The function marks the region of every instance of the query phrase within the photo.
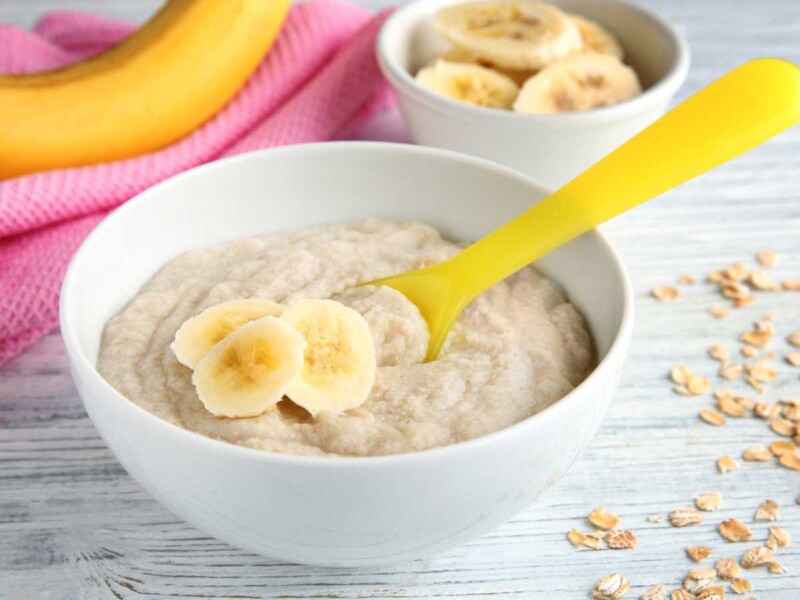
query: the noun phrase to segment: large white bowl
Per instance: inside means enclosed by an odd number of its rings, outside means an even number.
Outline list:
[[[600,361],[594,372],[568,396],[531,418],[505,430],[457,445],[410,454],[362,458],[297,457],[238,447],[183,430],[148,413],[114,390],[94,368],[103,326],[165,262],[185,251],[234,239],[320,224],[372,217],[419,220],[434,225],[454,239],[469,240],[480,237],[542,198],[546,191],[530,179],[487,161],[434,149],[375,143],[332,143],[273,149],[220,161],[193,170],[151,188],[115,211],[88,237],[75,256],[64,281],[61,300],[61,327],[76,387],[95,426],[125,469],[168,509],[200,529],[239,548],[289,561],[319,565],[345,566],[398,562],[436,553],[484,534],[522,510],[538,495],[558,481],[593,436],[613,396],[629,342],[633,316],[631,288],[623,266],[607,241],[597,232],[588,233],[537,262],[541,270],[562,284],[589,322]]]
[[[518,170],[553,188],[558,187],[578,174],[663,114],[672,98],[685,79],[689,65],[689,50],[684,38],[667,22],[651,12],[622,0],[547,0],[563,9],[595,20],[617,36],[626,51],[626,60],[638,73],[645,90],[640,96],[621,104],[589,111],[550,115],[523,114],[474,106],[454,101],[436,94],[418,84],[413,75],[449,44],[434,30],[434,16],[441,7],[471,0],[416,0],[397,10],[384,24],[376,44],[381,69],[396,93],[401,111],[415,143],[459,151],[490,159]]]

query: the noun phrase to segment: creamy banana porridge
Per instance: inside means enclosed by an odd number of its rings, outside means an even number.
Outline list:
[[[100,373],[123,395],[158,417],[191,431],[243,446],[288,454],[366,456],[417,451],[467,440],[512,425],[542,410],[569,392],[585,378],[594,364],[592,343],[582,318],[556,285],[529,267],[487,291],[466,308],[454,327],[438,360],[422,364],[428,339],[427,327],[416,307],[397,291],[384,287],[354,287],[360,283],[442,261],[459,250],[459,245],[442,239],[434,228],[420,223],[368,220],[346,224],[316,227],[238,241],[190,252],[167,263],[105,327],[98,361]],[[215,416],[213,404],[200,400],[201,385],[232,385],[232,381],[212,381],[218,372],[206,367],[205,382],[198,375],[205,362],[231,360],[225,348],[239,335],[280,335],[281,346],[293,357],[284,367],[315,361],[328,369],[349,370],[353,357],[311,356],[300,335],[280,323],[277,316],[268,316],[240,327],[221,341],[212,336],[204,358],[184,356],[179,350],[189,343],[176,334],[185,322],[206,335],[218,306],[240,307],[242,298],[264,306],[264,314],[308,313],[304,305],[332,308],[364,325],[369,344],[358,341],[358,324],[347,332],[365,365],[372,365],[371,379],[355,382],[364,392],[363,404],[349,410],[346,396],[337,410],[307,410],[285,398],[261,414],[235,418]],[[262,365],[275,366],[276,356],[266,356]],[[332,299],[338,302],[315,303],[307,299]]]

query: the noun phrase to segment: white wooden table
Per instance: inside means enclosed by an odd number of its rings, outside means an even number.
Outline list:
[[[800,491],[800,474],[776,466],[747,463],[736,473],[720,476],[714,466],[715,458],[774,440],[763,421],[746,418],[715,429],[698,421],[697,412],[712,400],[672,395],[666,375],[673,364],[683,361],[712,376],[716,365],[704,356],[706,347],[720,341],[735,349],[735,336],[768,311],[779,313],[778,332],[800,330],[800,294],[768,294],[723,322],[709,317],[704,310],[720,300],[706,284],[687,289],[678,304],[658,304],[647,293],[657,283],[672,283],[681,272],[698,276],[737,260],[751,261],[756,250],[770,247],[783,255],[777,274],[800,279],[800,127],[750,155],[612,223],[606,229],[624,255],[637,291],[637,323],[631,352],[616,401],[599,434],[558,487],[512,521],[484,538],[431,560],[385,568],[330,570],[285,564],[246,554],[208,537],[168,513],[125,473],[93,429],[71,383],[60,337],[56,332],[0,370],[0,599],[189,598],[454,598],[581,599],[599,577],[617,570],[632,580],[631,599],[655,582],[677,587],[692,564],[684,555],[685,545],[713,545],[715,558],[739,558],[752,544],[725,544],[713,528],[721,519],[733,516],[749,523],[761,500],[774,497],[782,506],[780,523],[795,536],[795,544],[779,553],[789,575],[770,575],[763,569],[747,572],[758,600],[797,600],[800,596],[800,507],[793,501]],[[686,28],[695,58],[685,94],[753,55],[778,55],[800,63],[800,3],[796,0],[649,0],[649,4]],[[640,539],[636,552],[578,552],[565,540],[569,528],[589,529],[584,517],[595,505],[615,510]],[[152,0],[1,0],[0,20],[27,25],[43,10],[68,7],[95,10],[140,20],[158,3]],[[691,501],[695,493],[718,490],[725,494],[724,508],[700,527],[681,529],[645,521],[648,514],[664,514]],[[781,385],[772,385],[767,398],[800,397],[800,371],[781,365]],[[756,542],[765,541],[766,524],[755,524]],[[375,7],[386,0],[362,0]]]

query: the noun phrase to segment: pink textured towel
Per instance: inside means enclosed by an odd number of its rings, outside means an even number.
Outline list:
[[[375,15],[342,0],[322,0],[293,7],[274,47],[244,87],[220,113],[184,139],[158,152],[112,163],[40,173],[0,182],[0,365],[57,326],[59,288],[69,260],[84,237],[111,210],[145,188],[183,170],[224,156],[261,148],[345,137],[367,118],[391,105],[393,99],[381,76],[374,57],[374,40],[386,13]],[[61,12],[48,14],[35,27],[33,33],[0,24],[0,72],[19,73],[58,67],[95,53],[125,37],[134,28],[129,24],[86,14]]]

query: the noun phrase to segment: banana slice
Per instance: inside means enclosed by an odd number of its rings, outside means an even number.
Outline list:
[[[283,397],[291,383],[297,378],[303,367],[303,354],[306,344],[302,336],[288,324],[273,316],[267,316],[244,324],[228,335],[209,350],[197,365],[192,378],[197,394],[207,410],[216,416],[233,418],[258,416],[276,405]]]
[[[543,3],[522,0],[482,3],[459,4],[441,9],[436,15],[436,26],[440,34],[461,48],[481,59],[503,68],[530,70],[538,70],[560,58],[582,49],[583,43],[577,27],[567,15],[555,7]]]
[[[301,300],[286,309],[280,319],[301,333],[307,344],[304,354],[304,362],[300,374],[289,387],[286,394],[291,400],[314,415],[322,411],[340,412],[360,406],[367,398],[374,382],[376,370],[376,360],[374,343],[368,324],[358,312],[333,300]]]
[[[604,54],[608,54],[622,60],[624,55],[623,49],[616,38],[604,28],[595,22],[578,15],[568,13],[569,17],[579,30],[585,50],[592,51]]]
[[[444,61],[458,63],[476,64],[491,69],[500,73],[511,79],[519,86],[523,85],[529,78],[536,74],[536,70],[524,69],[525,70],[504,68],[493,64],[489,61],[479,59],[474,55],[461,48],[453,45],[452,47],[440,53],[431,63],[432,66],[439,58]]]
[[[592,52],[583,52],[560,60],[546,68],[526,82],[513,105],[513,110],[522,113],[560,113],[585,110],[614,104],[627,100],[640,94],[641,87],[636,73],[611,55]]]
[[[434,65],[422,69],[416,76],[417,81],[423,86],[440,95],[459,101],[475,105],[491,108],[507,109],[511,107],[519,91],[517,84],[509,78],[495,71],[476,64],[449,62],[438,60]]]
[[[283,306],[272,301],[259,299],[241,299],[221,303],[208,308],[196,316],[189,319],[179,328],[171,345],[171,349],[181,363],[190,368],[194,369],[203,356],[216,344],[245,323],[267,316],[280,316],[284,310]]]

